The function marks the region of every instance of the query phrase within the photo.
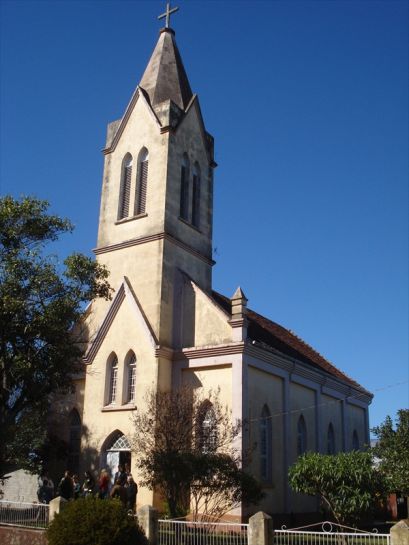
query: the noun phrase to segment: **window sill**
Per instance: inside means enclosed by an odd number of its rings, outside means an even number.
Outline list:
[[[142,218],[146,217],[149,215],[146,213],[142,213],[144,214],[140,214],[129,217],[124,218],[116,221],[115,224],[115,225],[119,225],[131,221]]]
[[[199,233],[202,234],[202,231],[197,227],[191,223],[187,220],[179,216],[179,218],[178,219],[183,223]]]
[[[127,411],[133,410],[137,409],[135,404],[131,404],[127,403],[129,404],[119,405],[107,405],[101,408],[101,412],[108,412]]]

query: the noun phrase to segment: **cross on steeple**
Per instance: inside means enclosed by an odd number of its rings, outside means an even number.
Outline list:
[[[169,25],[170,15],[175,12],[179,10],[179,8],[178,7],[170,8],[170,2],[167,2],[167,5],[165,13],[161,14],[163,15],[158,16],[158,20],[166,17],[166,21],[165,26],[167,28],[169,28]]]

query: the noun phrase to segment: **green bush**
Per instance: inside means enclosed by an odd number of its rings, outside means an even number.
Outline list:
[[[134,517],[130,516],[119,501],[111,500],[102,500],[91,498],[84,498],[70,502],[61,513],[57,514],[47,530],[47,537],[49,545],[147,545],[147,540],[142,530],[136,523]]]

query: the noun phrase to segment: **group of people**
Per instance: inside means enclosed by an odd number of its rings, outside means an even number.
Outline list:
[[[135,508],[138,487],[131,474],[129,465],[125,463],[125,466],[119,465],[118,470],[114,476],[114,484],[111,489],[111,480],[106,469],[101,470],[99,478],[96,482],[90,471],[85,471],[84,478],[82,485],[77,474],[71,475],[67,469],[58,486],[57,494],[67,500],[74,500],[80,497],[86,497],[95,495],[101,499],[113,498],[118,498],[127,509],[134,510]],[[38,500],[42,503],[49,503],[54,496],[54,485],[51,479],[46,474],[39,477],[39,487],[37,492]]]

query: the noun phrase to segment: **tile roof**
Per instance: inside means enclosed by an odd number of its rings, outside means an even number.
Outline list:
[[[264,343],[282,353],[294,358],[322,371],[324,371],[332,376],[365,393],[371,395],[368,391],[359,384],[336,367],[294,333],[282,326],[249,309],[247,313],[248,321],[248,337],[252,340]],[[231,313],[231,303],[230,299],[214,291],[211,293],[216,303],[223,308],[226,312]]]

